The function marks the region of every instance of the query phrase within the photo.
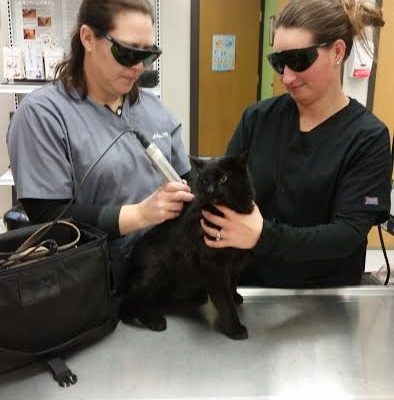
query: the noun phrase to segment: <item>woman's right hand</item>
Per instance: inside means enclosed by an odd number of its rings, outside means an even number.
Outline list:
[[[190,188],[186,183],[172,182],[168,182],[162,186],[141,202],[137,204],[127,205],[122,206],[119,217],[119,226],[120,234],[123,235],[131,232],[140,229],[150,226],[159,224],[167,220],[176,218],[181,212],[185,202],[189,202],[193,200],[194,196],[191,192]]]

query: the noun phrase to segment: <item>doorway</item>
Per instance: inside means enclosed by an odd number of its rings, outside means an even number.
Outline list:
[[[260,48],[261,16],[261,0],[196,0],[192,2],[191,35],[191,77],[190,154],[201,156],[219,156],[224,154],[227,144],[231,137],[245,108],[260,99],[259,80],[261,60]],[[225,65],[221,70],[217,68],[216,59],[213,55],[218,37],[233,40],[233,48],[235,54],[233,65]]]

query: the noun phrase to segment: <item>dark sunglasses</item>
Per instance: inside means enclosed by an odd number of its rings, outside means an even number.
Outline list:
[[[297,49],[285,50],[280,52],[272,53],[268,55],[268,59],[271,65],[278,74],[283,74],[286,65],[292,70],[296,72],[302,72],[306,70],[313,65],[313,64],[317,59],[319,55],[318,48],[328,47],[330,43],[323,43],[317,45],[305,48]]]
[[[120,43],[108,34],[104,33],[103,35],[105,39],[106,39],[112,43],[111,50],[113,56],[118,63],[124,66],[130,67],[139,63],[143,62],[144,66],[148,66],[158,59],[162,52],[158,46],[154,45],[148,49],[143,49],[137,48]]]

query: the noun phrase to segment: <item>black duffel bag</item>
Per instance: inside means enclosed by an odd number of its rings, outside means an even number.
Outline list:
[[[110,266],[108,255],[106,234],[96,228],[71,220],[57,222],[40,240],[40,246],[34,245],[20,252],[20,245],[43,225],[34,225],[0,234],[0,373],[37,361],[48,360],[55,378],[62,386],[75,383],[76,377],[57,357],[65,352],[102,337],[113,331],[118,323],[113,304],[113,293],[111,289]]]

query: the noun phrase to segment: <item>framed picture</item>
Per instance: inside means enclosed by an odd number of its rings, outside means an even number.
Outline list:
[[[235,35],[221,35],[213,34],[212,51],[212,71],[230,71],[235,69],[235,47],[236,39]]]

